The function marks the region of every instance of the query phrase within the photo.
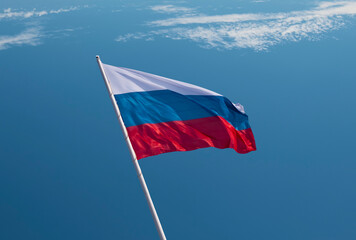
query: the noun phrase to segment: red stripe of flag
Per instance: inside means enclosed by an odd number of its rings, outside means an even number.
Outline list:
[[[223,117],[216,116],[212,117],[181,121],[175,121],[152,124],[144,124],[136,126],[127,127],[128,134],[137,157],[139,159],[164,153],[178,151],[188,151],[202,148],[213,147],[222,149],[227,148],[235,149],[236,152],[241,153],[247,153],[256,150],[256,147],[254,137],[251,128],[243,130],[237,130],[227,121]]]

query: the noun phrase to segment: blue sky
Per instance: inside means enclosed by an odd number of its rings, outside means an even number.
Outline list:
[[[210,148],[187,152],[168,153],[140,160],[142,169],[168,239],[356,239],[356,181],[354,156],[356,111],[355,107],[356,73],[355,63],[356,49],[356,1],[193,1],[85,1],[4,0],[0,4],[0,110],[0,239],[157,239],[157,234],[133,167],[118,123],[95,59],[98,53],[104,63],[136,69],[191,83],[210,89],[244,105],[256,138],[258,151],[244,155],[237,154],[231,149],[222,150]]]

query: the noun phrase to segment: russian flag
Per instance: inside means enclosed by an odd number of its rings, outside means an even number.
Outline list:
[[[232,148],[239,153],[246,153],[256,150],[254,137],[248,121],[248,117],[240,104],[235,105],[225,97],[212,91],[190,84],[147,73],[135,70],[102,64],[126,128],[130,141],[138,159],[174,151],[188,151],[206,147],[225,148]]]

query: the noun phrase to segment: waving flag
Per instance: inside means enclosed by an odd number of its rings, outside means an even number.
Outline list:
[[[116,102],[118,106],[132,146],[138,159],[169,152],[178,151],[188,151],[206,147],[227,148],[232,148],[239,153],[246,153],[256,150],[254,137],[248,121],[248,117],[245,113],[241,105],[233,103],[223,96],[212,91],[190,84],[147,73],[135,70],[102,64]]]

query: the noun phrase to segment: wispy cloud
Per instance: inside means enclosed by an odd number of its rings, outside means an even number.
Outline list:
[[[0,36],[0,50],[2,50],[15,46],[29,45],[34,46],[41,44],[41,38],[42,34],[41,32],[41,28],[37,27],[31,27],[20,33],[15,35],[9,36],[11,35],[6,35]]]
[[[73,11],[78,9],[78,7],[71,7],[67,8],[62,8],[54,10],[43,10],[39,11],[35,9],[28,11],[14,11],[10,8],[3,10],[2,14],[1,12],[0,15],[0,20],[3,19],[25,18],[36,17],[40,17],[46,15],[52,14],[56,14]]]
[[[11,35],[0,35],[0,50],[8,49],[13,47],[26,46],[37,46],[43,43],[44,39],[53,39],[67,37],[69,36],[69,34],[79,29],[80,28],[74,28],[76,29],[71,28],[51,30],[44,30],[41,26],[31,23],[33,24],[26,24],[29,26],[25,30],[17,34]]]
[[[34,9],[29,11],[19,10],[13,10],[10,8],[6,9],[1,13],[0,11],[0,21],[5,19],[9,20],[26,19],[24,25],[27,26],[26,29],[19,33],[14,35],[0,35],[0,50],[4,50],[12,47],[19,46],[36,46],[41,44],[44,38],[56,38],[66,36],[71,32],[75,30],[70,28],[65,29],[49,30],[44,31],[40,23],[36,20],[26,20],[35,17],[39,17],[47,15],[55,15],[68,12],[74,11],[79,9],[79,7],[70,7],[68,8],[63,8],[48,10],[38,10]],[[84,6],[85,9],[89,6]]]
[[[263,3],[269,1],[267,0],[254,0],[251,2],[258,3]]]
[[[205,16],[204,15],[194,16],[184,16],[148,22],[148,26],[158,29],[144,33],[124,35],[117,38],[116,41],[127,41],[131,39],[142,39],[151,40],[156,36],[169,38],[177,40],[186,39],[199,43],[203,47],[223,48],[227,49],[240,48],[251,48],[257,51],[265,50],[274,45],[287,41],[299,41],[303,39],[315,40],[320,38],[323,33],[340,28],[345,24],[345,17],[356,15],[356,1],[339,1],[335,2],[320,2],[317,6],[310,10],[274,13],[242,14],[236,14]]]
[[[176,13],[190,13],[194,12],[194,9],[190,8],[177,6],[173,5],[154,5],[156,6],[151,6],[150,9],[156,12],[169,14]]]
[[[183,17],[179,18],[174,18],[150,22],[150,24],[158,26],[172,26],[176,25],[199,24],[222,23],[235,23],[251,21],[265,21],[272,20],[279,21],[296,23],[305,21],[309,21],[313,19],[330,18],[335,16],[346,15],[351,15],[356,14],[356,2],[321,2],[315,9],[303,11],[294,11],[287,13],[277,13],[245,14],[230,14],[226,15],[204,16]]]

